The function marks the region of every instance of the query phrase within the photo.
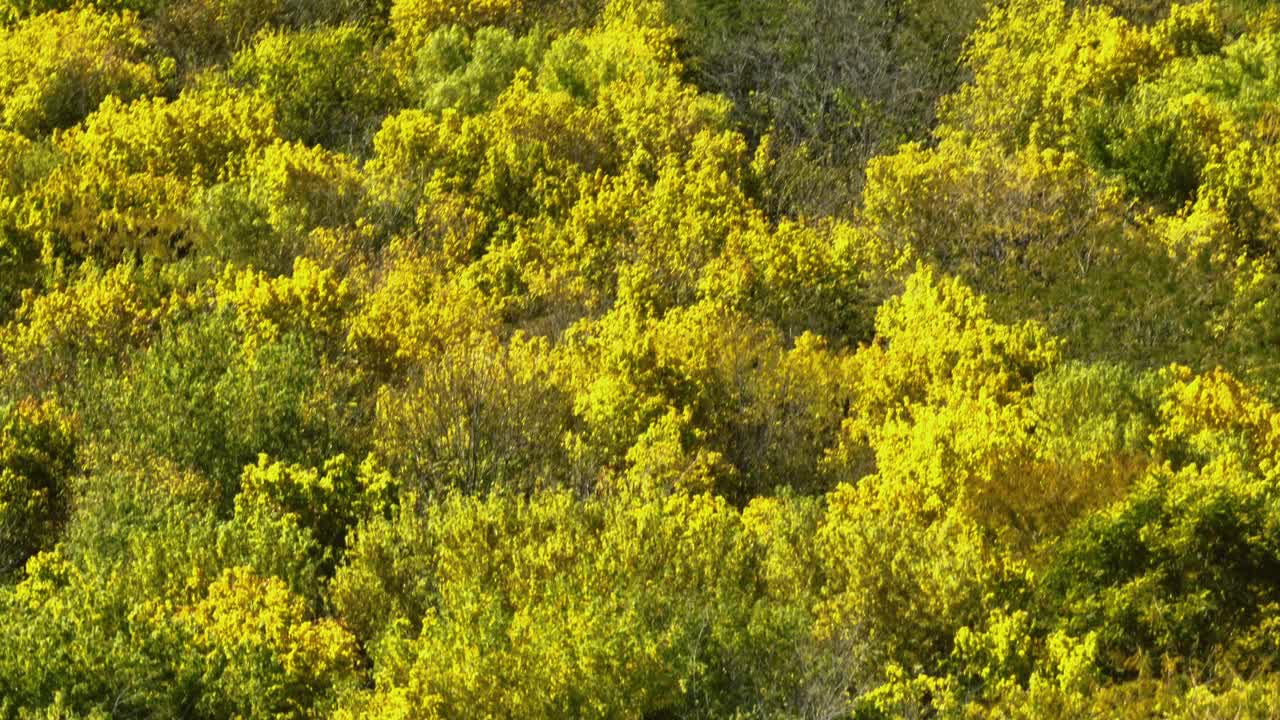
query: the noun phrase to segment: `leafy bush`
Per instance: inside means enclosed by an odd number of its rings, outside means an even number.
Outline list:
[[[38,15],[0,31],[0,127],[32,137],[46,136],[55,130],[74,126],[94,111],[105,98],[114,96],[126,101],[158,93],[165,70],[172,69],[152,56],[144,27],[133,13],[103,13],[90,7],[80,6],[74,9]]]
[[[276,106],[280,133],[284,138],[339,149],[359,149],[365,144],[382,116],[397,105],[397,89],[367,30],[352,24],[290,32],[267,32],[258,36],[252,46],[236,54],[230,65],[230,76],[238,82],[257,89]]]

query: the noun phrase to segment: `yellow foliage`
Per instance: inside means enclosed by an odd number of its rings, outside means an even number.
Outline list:
[[[1212,53],[1218,50],[1224,42],[1225,32],[1221,16],[1223,9],[1219,0],[1199,0],[1195,2],[1173,4],[1169,9],[1168,16],[1148,30],[1153,44],[1178,56],[1192,56]]]
[[[350,278],[339,277],[337,272],[305,258],[297,258],[291,275],[273,278],[252,269],[237,270],[228,265],[218,283],[215,303],[234,308],[248,348],[277,341],[284,332],[297,331],[337,348],[344,342],[348,320],[356,304],[355,290]]]
[[[21,569],[29,557],[43,549],[53,546],[66,521],[71,503],[70,474],[76,471],[74,435],[75,421],[55,403],[24,400],[13,406],[0,406],[0,576],[8,576]]]
[[[1075,8],[1062,0],[1026,0],[996,7],[971,39],[966,58],[976,75],[975,81],[945,101],[944,117],[948,125],[999,141],[1005,149],[1030,144],[1037,147],[1062,147],[1076,140],[1075,131],[1081,112],[1115,101],[1140,82],[1156,78],[1177,57],[1214,52],[1225,40],[1218,4],[1212,0],[1174,5],[1165,21],[1143,28],[1113,15],[1107,8],[1095,5]]]
[[[9,388],[20,388],[34,396],[73,381],[82,354],[87,357],[109,357],[141,344],[151,337],[159,320],[180,301],[151,297],[137,284],[139,270],[129,265],[119,265],[107,271],[86,268],[76,280],[64,286],[52,288],[42,295],[27,294],[13,321],[0,332],[0,383]]]
[[[987,400],[1006,403],[1025,395],[1035,374],[1053,364],[1060,355],[1060,343],[1034,322],[1007,326],[988,317],[986,301],[957,280],[938,276],[924,268],[908,278],[903,294],[884,303],[877,316],[876,332],[881,341],[858,353],[856,360],[859,405],[875,422],[915,403],[938,404],[964,399]]]
[[[159,92],[162,75],[150,63],[147,35],[137,16],[131,13],[113,14],[103,13],[87,5],[79,5],[72,10],[36,15],[0,32],[0,126],[33,137],[75,125],[95,110],[99,103],[111,95],[126,101]]]
[[[687,493],[694,494],[714,491],[718,478],[731,474],[731,468],[725,467],[722,456],[701,446],[702,435],[694,425],[689,409],[680,414],[673,409],[650,425],[626,453],[627,472],[619,481],[617,491],[633,497],[659,497],[672,493]],[[693,449],[686,449],[685,435],[693,436]],[[614,489],[613,484],[606,484],[603,489],[607,493]]]
[[[981,529],[956,510],[947,510],[934,522],[923,525],[900,513],[897,505],[877,500],[876,483],[863,483],[856,487],[842,484],[827,497],[828,508],[815,536],[816,553],[826,579],[821,605],[817,609],[814,631],[821,637],[838,637],[847,633],[868,638],[868,666],[880,671],[891,657],[910,666],[927,666],[930,657],[949,644],[954,627],[976,621],[981,617],[984,590],[1009,572],[1002,557],[992,553]],[[912,618],[910,625],[899,624],[902,617]],[[882,634],[887,627],[897,628],[890,634]]]
[[[500,319],[491,301],[478,289],[462,280],[448,282],[441,274],[442,269],[435,258],[407,251],[396,254],[379,281],[365,297],[359,313],[352,317],[349,346],[368,361],[400,367],[407,363],[435,358],[449,348],[469,345],[494,335],[500,327]]]
[[[1121,252],[1116,242],[1126,210],[1118,189],[1096,176],[1075,153],[1029,148],[1009,154],[985,140],[949,134],[936,148],[906,145],[897,154],[875,159],[869,165],[863,217],[888,242],[910,246],[918,255],[937,261],[943,268],[980,283],[983,288],[1001,289],[1031,281],[1046,283],[1088,277],[1095,268],[1113,261]]]
[[[744,534],[739,514],[720,498],[679,493],[645,501],[627,496],[581,500],[564,491],[519,499],[497,495],[484,498],[451,498],[426,510],[430,519],[416,522],[428,536],[433,603],[417,632],[404,633],[394,625],[377,645],[376,689],[351,701],[350,717],[449,717],[462,713],[485,717],[635,717],[677,706],[705,675],[723,672],[714,662],[700,663],[701,652],[727,652],[752,620],[742,583],[751,573],[759,552]],[[752,658],[729,653],[716,656],[748,673]],[[719,608],[727,615],[717,619],[696,609]],[[373,543],[395,540],[369,535]]]
[[[250,568],[230,568],[210,584],[206,598],[178,614],[179,621],[188,627],[208,669],[205,679],[220,690],[221,702],[242,716],[319,717],[323,713],[325,697],[356,680],[357,649],[354,639],[339,624],[329,619],[312,620],[303,599],[293,594],[280,579],[257,577]],[[205,701],[217,709],[217,700],[210,698]]]
[[[457,25],[472,29],[487,25],[526,27],[537,22],[562,25],[585,21],[596,4],[595,0],[394,0],[391,5],[390,22],[399,42],[413,46],[434,30],[449,25]]]
[[[318,227],[335,227],[351,218],[363,195],[363,177],[358,166],[350,157],[318,147],[306,147],[299,144],[278,142],[267,147],[261,155],[252,159],[247,172],[251,195],[267,209],[267,218],[273,228],[282,236],[297,236]]]
[[[397,0],[392,4],[391,15],[392,26],[402,41],[418,40],[435,29],[450,24],[456,24],[471,27],[486,25],[501,25],[518,18],[524,7],[524,0],[465,0],[461,2],[450,2],[446,0]]]
[[[68,248],[77,255],[98,255],[113,258],[134,252],[168,256],[181,247],[190,224],[190,207],[196,190],[240,172],[249,156],[275,139],[272,108],[251,96],[213,85],[184,93],[177,100],[149,99],[127,105],[111,97],[81,126],[59,136],[55,142],[61,154],[60,163],[33,194],[32,229],[60,248]]]
[[[1153,439],[1166,453],[1179,454],[1180,450],[1191,451],[1190,459],[1202,462],[1221,454],[1239,454],[1242,459],[1269,475],[1280,470],[1280,413],[1253,388],[1220,369],[1197,375],[1184,366],[1173,366],[1164,371],[1168,383],[1160,410],[1164,421]]]

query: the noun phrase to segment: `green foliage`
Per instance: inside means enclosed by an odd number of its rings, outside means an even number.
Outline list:
[[[459,26],[451,25],[432,32],[415,52],[410,82],[414,95],[424,109],[436,112],[452,109],[465,114],[474,114],[490,109],[497,98],[511,83],[518,69],[538,66],[545,49],[545,40],[535,33],[518,38],[504,28],[484,27],[471,34]]]
[[[203,191],[193,212],[196,228],[192,242],[198,252],[236,265],[250,265],[279,274],[290,270],[296,257],[319,257],[327,252],[321,234],[356,224],[365,196],[364,178],[356,164],[349,157],[317,147],[305,147],[299,144],[278,142],[251,156],[243,173]]]
[[[43,172],[42,166],[48,154],[46,148],[8,130],[0,130],[0,196],[0,318],[5,318],[20,304],[22,291],[38,285],[38,259],[40,248],[34,237],[23,229],[20,219],[23,196]]]
[[[397,89],[368,31],[354,24],[292,32],[270,32],[259,35],[252,46],[236,54],[229,66],[230,76],[237,82],[260,91],[276,107],[279,131],[285,139],[340,149],[361,149],[384,114],[396,105]]]
[[[964,40],[984,11],[984,3],[970,1],[943,3],[924,0],[890,4],[857,0],[787,2],[763,0],[736,3],[693,0],[661,2],[659,16],[673,25],[687,50],[689,72],[701,86],[732,98],[738,115],[754,139],[773,132],[782,161],[775,182],[779,210],[809,214],[839,214],[854,205],[866,161],[904,141],[924,135],[932,123],[934,103],[960,81],[957,62]]]
[[[189,72],[204,65],[226,61],[231,54],[249,44],[257,34],[285,20],[287,3],[283,0],[171,0],[164,3],[155,26],[156,42],[179,61],[182,71]],[[317,2],[317,6],[329,5],[329,2]]]
[[[520,491],[558,484],[556,476],[567,465],[560,435],[567,423],[568,403],[551,385],[545,346],[518,338],[505,348],[474,338],[466,349],[448,349],[410,370],[405,386],[379,394],[374,438],[381,457],[405,482],[427,494],[454,488],[469,492],[482,492],[498,488]]]
[[[563,493],[551,493],[526,501],[492,497],[486,500],[455,499],[431,506],[426,517],[406,516],[362,528],[352,551],[353,565],[340,571],[335,586],[340,612],[375,637],[376,689],[354,700],[350,715],[446,717],[472,707],[493,714],[607,716],[623,708],[638,715],[659,712],[696,717],[721,717],[739,712],[767,717],[801,710],[794,703],[808,681],[819,691],[822,656],[800,658],[771,652],[760,642],[793,630],[784,575],[771,577],[762,586],[748,580],[785,550],[788,525],[802,533],[806,522],[795,505],[782,504],[741,515],[716,498],[680,494],[647,502],[626,497],[583,502]],[[762,679],[795,681],[797,690],[770,697],[750,691]],[[400,559],[421,558],[412,575]]]
[[[1276,597],[1255,579],[1276,572],[1279,562],[1273,542],[1266,539],[1276,514],[1274,496],[1246,473],[1220,465],[1202,470],[1188,469],[1175,474],[1156,473],[1144,481],[1124,504],[1082,526],[1063,548],[1046,581],[1060,599],[1072,631],[1098,631],[1113,673],[1125,670],[1137,662],[1156,663],[1160,657],[1179,657],[1189,664],[1204,663],[1220,652],[1244,668],[1266,667],[1274,661],[1276,648],[1266,637],[1275,623]]]
[[[7,408],[0,415],[0,549],[0,577],[6,577],[24,564],[28,557],[51,546],[56,540],[69,511],[71,475],[76,471],[75,447],[67,420],[56,405],[37,406],[26,404]]]
[[[401,41],[414,46],[425,36],[448,25],[456,25],[472,30],[484,26],[500,26],[521,30],[540,24],[562,27],[589,22],[599,9],[600,0],[464,0],[458,3],[445,0],[392,0],[390,11],[390,26]]]
[[[75,713],[151,712],[209,718],[237,714],[310,712],[332,701],[335,689],[357,681],[353,640],[331,620],[316,620],[289,580],[313,577],[316,569],[299,562],[311,542],[287,521],[242,515],[219,525],[201,506],[206,492],[198,478],[167,475],[160,471],[149,479],[119,472],[105,475],[84,492],[88,504],[71,518],[66,551],[39,554],[28,563],[22,583],[0,589],[0,604],[5,610],[0,628],[0,684],[6,701],[32,710],[56,703]]]
[[[871,162],[863,216],[889,242],[896,242],[958,274],[989,295],[1002,317],[1038,317],[1069,342],[1069,353],[1083,359],[1109,359],[1153,367],[1179,361],[1222,366],[1252,378],[1272,371],[1263,348],[1274,328],[1259,314],[1276,279],[1266,212],[1255,203],[1267,196],[1268,135],[1264,137],[1266,62],[1256,55],[1251,71],[1239,60],[1253,44],[1243,37],[1227,45],[1212,4],[1186,5],[1150,27],[1136,27],[1099,9],[1073,11],[1046,2],[1007,19],[1002,9],[976,39],[971,59],[978,73],[977,81],[949,99],[956,104],[933,147],[905,146],[896,155]],[[1098,56],[1088,63],[1064,63],[1062,52],[1082,46]]]
[[[279,338],[244,347],[233,316],[226,312],[211,314],[197,322],[173,325],[148,349],[134,353],[127,373],[117,377],[105,373],[91,380],[84,389],[86,431],[101,432],[114,427],[114,444],[137,457],[162,457],[214,479],[221,485],[224,507],[234,495],[242,466],[253,462],[260,452],[287,460],[317,464],[338,448],[331,440],[323,380],[313,345],[298,334],[283,333]]]

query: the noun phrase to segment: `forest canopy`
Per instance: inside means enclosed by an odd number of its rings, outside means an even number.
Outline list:
[[[1258,0],[84,0],[0,0],[0,720],[107,718],[1274,718],[1280,709],[1280,6]]]

